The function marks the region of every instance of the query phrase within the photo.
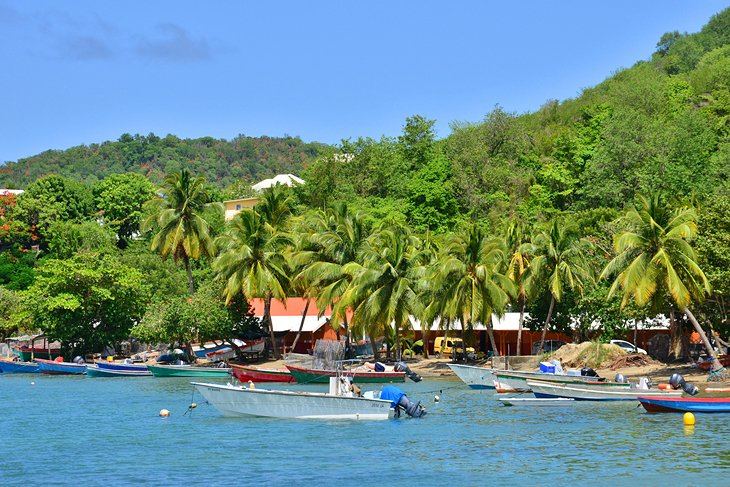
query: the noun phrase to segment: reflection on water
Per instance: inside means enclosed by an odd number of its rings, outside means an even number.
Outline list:
[[[83,482],[137,483],[166,485],[175,482],[209,485],[256,484],[311,485],[315,482],[346,485],[382,485],[401,478],[405,484],[460,485],[523,483],[530,485],[620,484],[659,485],[673,477],[672,484],[688,485],[696,482],[680,473],[702,472],[702,481],[724,482],[730,472],[730,456],[726,451],[725,429],[728,415],[696,415],[696,426],[691,433],[684,428],[681,414],[649,415],[633,404],[576,402],[552,407],[502,406],[491,391],[470,390],[457,380],[446,379],[400,384],[412,400],[421,401],[429,411],[423,419],[403,418],[385,422],[327,421],[224,418],[202,400],[186,378],[117,378],[0,376],[0,430],[4,435],[0,484],[17,484],[33,475],[36,482],[48,485],[76,485]],[[297,390],[324,391],[327,385],[261,386]],[[173,413],[168,419],[157,416],[163,407]],[[199,404],[190,414],[185,414],[191,401]],[[193,379],[203,382],[226,382],[219,379]]]

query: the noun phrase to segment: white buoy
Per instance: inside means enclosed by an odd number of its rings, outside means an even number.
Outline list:
[[[435,395],[434,398],[434,402],[438,402],[440,401],[440,397],[439,395]]]
[[[159,416],[162,417],[169,417],[170,415],[170,411],[166,409],[162,409],[161,411],[160,409]]]
[[[29,384],[34,385],[35,385],[35,382],[32,382]]]

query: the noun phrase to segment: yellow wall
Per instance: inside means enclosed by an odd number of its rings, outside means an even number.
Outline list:
[[[248,208],[252,208],[256,205],[258,201],[258,197],[253,197],[251,198],[246,198],[234,200],[227,201],[223,201],[225,214],[224,215],[226,221],[231,219],[243,209]]]

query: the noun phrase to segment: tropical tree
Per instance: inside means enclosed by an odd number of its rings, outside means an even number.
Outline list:
[[[126,248],[130,239],[139,229],[144,203],[154,196],[155,187],[144,175],[136,173],[126,173],[124,174],[113,174],[107,177],[102,181],[94,185],[93,191],[96,207],[99,212],[104,223],[116,233],[118,238],[117,244],[122,248]]]
[[[154,227],[158,230],[151,242],[151,249],[160,253],[164,260],[171,254],[176,263],[182,260],[187,273],[189,290],[191,295],[195,293],[195,287],[190,260],[200,258],[204,256],[211,257],[215,256],[215,247],[208,223],[202,215],[205,209],[212,207],[218,211],[222,211],[222,204],[211,202],[204,177],[193,177],[187,169],[170,174],[164,179],[163,194],[151,201],[158,205],[157,210],[144,222],[143,229],[148,230]]]
[[[703,330],[689,308],[693,300],[698,301],[710,292],[710,285],[704,273],[697,263],[697,256],[691,244],[697,233],[697,215],[694,208],[686,206],[674,208],[666,202],[660,193],[654,193],[647,196],[639,195],[637,206],[625,214],[624,220],[631,228],[616,235],[614,243],[615,257],[607,264],[600,277],[606,278],[616,275],[609,292],[610,297],[620,292],[622,296],[621,307],[633,300],[639,307],[648,306],[654,311],[659,310],[668,300],[686,315],[700,336],[705,347],[712,359],[712,371],[718,374],[723,368]]]
[[[586,240],[581,238],[575,226],[554,218],[547,229],[540,231],[533,239],[530,246],[525,248],[533,257],[525,284],[528,292],[535,293],[546,288],[550,296],[550,303],[545,323],[543,329],[538,354],[542,354],[546,334],[557,302],[560,302],[566,289],[581,292],[594,280],[594,273],[587,255],[586,250],[591,244]]]
[[[514,220],[508,227],[505,239],[509,260],[506,274],[511,279],[515,286],[517,304],[519,308],[518,335],[517,336],[517,356],[521,355],[522,334],[524,322],[524,318],[527,301],[527,292],[526,281],[527,273],[530,263],[528,251],[529,249],[529,243],[526,237],[524,225]]]
[[[491,321],[492,313],[502,315],[509,300],[509,295],[514,293],[514,285],[504,273],[505,254],[502,242],[498,239],[489,238],[483,228],[476,224],[470,224],[460,231],[447,237],[438,263],[434,285],[443,289],[441,308],[443,316],[462,321],[462,342],[466,342],[464,334],[466,329],[471,329],[476,321],[480,321],[486,325],[492,350],[495,354],[499,353],[495,341]]]
[[[280,357],[276,344],[271,316],[271,301],[275,298],[285,302],[288,283],[289,279],[283,249],[290,241],[284,232],[278,231],[271,225],[254,209],[246,209],[234,217],[224,234],[217,239],[221,252],[213,264],[214,271],[224,279],[226,302],[230,302],[237,294],[242,294],[247,298],[261,298],[264,302],[263,326],[268,330],[272,350],[276,359]]]
[[[353,308],[353,326],[367,330],[373,343],[375,332],[382,332],[383,336],[392,323],[395,330],[395,343],[396,361],[401,359],[400,338],[400,330],[406,326],[411,314],[416,315],[420,314],[422,304],[417,295],[417,282],[415,271],[422,257],[419,252],[420,241],[404,226],[393,225],[378,230],[367,239],[362,252],[362,263],[352,262],[344,265],[343,272],[352,277],[352,281],[336,306],[341,312],[348,308]]]

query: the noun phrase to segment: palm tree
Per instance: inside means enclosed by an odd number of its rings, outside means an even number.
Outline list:
[[[159,209],[144,222],[143,229],[147,230],[155,226],[159,229],[151,241],[151,249],[160,253],[164,260],[171,254],[176,263],[182,259],[187,273],[190,294],[195,294],[195,286],[191,268],[190,259],[198,259],[203,256],[211,257],[215,255],[215,247],[208,222],[202,216],[204,209],[211,207],[222,212],[222,204],[212,203],[206,188],[206,183],[203,177],[193,177],[187,169],[169,175],[164,179],[163,194],[153,201],[159,204]]]
[[[392,225],[379,230],[369,237],[362,252],[362,263],[351,262],[343,266],[343,272],[352,277],[352,281],[336,306],[341,310],[349,308],[353,309],[353,325],[368,330],[372,342],[376,331],[384,332],[394,323],[396,360],[401,360],[400,337],[400,330],[406,326],[411,314],[420,315],[422,304],[417,295],[417,282],[415,271],[422,257],[418,251],[420,241],[403,226]]]
[[[509,225],[505,239],[505,243],[507,247],[509,260],[507,271],[508,277],[512,280],[516,287],[517,294],[516,298],[520,311],[518,326],[517,345],[516,355],[520,357],[521,353],[522,335],[525,311],[527,302],[527,288],[525,284],[528,269],[530,264],[528,251],[530,247],[528,242],[525,237],[524,225],[519,222],[513,222]]]
[[[649,305],[653,311],[659,310],[666,302],[667,298],[687,316],[700,336],[706,349],[712,358],[713,372],[718,373],[722,367],[701,326],[689,309],[692,300],[699,300],[711,291],[709,282],[697,263],[697,256],[690,243],[697,233],[697,214],[693,207],[673,208],[663,200],[658,192],[647,197],[638,196],[638,206],[627,213],[624,218],[631,228],[617,235],[614,242],[614,248],[617,255],[609,262],[601,274],[601,278],[617,275],[609,291],[609,298],[622,291],[622,309],[631,299],[639,306]]]
[[[498,354],[491,322],[492,312],[502,316],[510,294],[514,292],[514,284],[502,272],[505,256],[502,243],[497,239],[490,239],[482,228],[475,224],[471,224],[462,231],[449,237],[444,245],[437,267],[434,285],[442,289],[442,316],[461,319],[463,343],[465,330],[472,327],[475,321],[480,321],[486,325],[493,353]]]
[[[217,241],[222,251],[213,264],[214,271],[225,280],[225,293],[227,303],[238,294],[242,294],[248,298],[260,298],[264,300],[264,309],[263,324],[269,332],[271,345],[275,358],[279,359],[280,355],[276,345],[271,317],[271,300],[275,298],[285,302],[288,282],[286,263],[282,249],[289,243],[288,237],[274,228],[254,209],[246,209],[240,213],[231,221],[227,230]]]
[[[565,289],[582,292],[585,287],[593,281],[594,273],[586,254],[586,250],[591,245],[587,240],[581,239],[575,227],[564,222],[554,219],[547,229],[538,233],[527,250],[533,257],[525,284],[528,290],[535,292],[545,286],[550,294],[550,303],[544,327],[542,333],[538,354],[542,353],[546,335],[556,303],[561,301]]]

